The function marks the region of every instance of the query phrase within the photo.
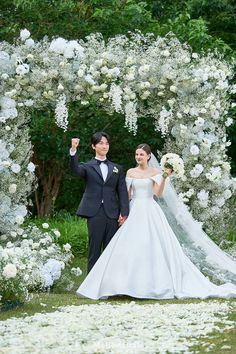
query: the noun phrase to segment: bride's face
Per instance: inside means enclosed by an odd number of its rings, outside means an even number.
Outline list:
[[[135,153],[135,159],[138,165],[144,165],[148,163],[148,158],[149,160],[150,155],[149,155],[142,149],[137,149]]]

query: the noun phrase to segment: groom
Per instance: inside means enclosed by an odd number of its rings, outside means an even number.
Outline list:
[[[109,150],[110,138],[105,132],[97,132],[92,136],[91,145],[95,153],[95,157],[91,160],[85,163],[77,161],[76,153],[80,140],[76,138],[72,139],[72,143],[70,151],[70,166],[73,172],[84,179],[86,184],[84,193],[77,212],[78,216],[87,218],[87,222],[89,242],[88,267],[88,272],[90,271],[100,256],[102,248],[104,249],[108,244],[120,225],[122,225],[127,217],[129,212],[129,203],[127,190],[123,170],[121,166],[107,160],[106,156]]]

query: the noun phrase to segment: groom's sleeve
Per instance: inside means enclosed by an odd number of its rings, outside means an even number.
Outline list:
[[[120,165],[119,172],[119,180],[118,182],[117,191],[119,199],[120,207],[120,214],[123,216],[128,216],[129,212],[129,201],[127,187],[126,185],[124,172],[122,167]]]
[[[71,155],[71,152],[70,155],[70,167],[73,172],[77,175],[83,178],[85,178],[86,174],[86,169],[84,164],[82,163],[78,163],[78,159],[76,155]]]

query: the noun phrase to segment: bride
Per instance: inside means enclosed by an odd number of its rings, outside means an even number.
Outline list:
[[[86,278],[77,290],[79,296],[95,299],[105,298],[116,295],[126,295],[137,298],[154,299],[222,297],[227,298],[236,296],[236,269],[236,262],[220,249],[203,231],[199,223],[194,220],[184,204],[179,200],[176,193],[169,180],[172,171],[166,168],[163,174],[157,164],[151,161],[155,159],[151,153],[150,147],[146,144],[141,144],[136,148],[135,155],[137,167],[128,170],[126,179],[130,200],[130,213],[128,218],[116,233]],[[156,202],[154,195],[158,197],[163,196]]]

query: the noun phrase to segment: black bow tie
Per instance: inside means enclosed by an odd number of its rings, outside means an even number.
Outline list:
[[[108,161],[107,159],[103,160],[100,160],[96,159],[97,163],[100,165],[102,163],[106,163],[107,165]]]

